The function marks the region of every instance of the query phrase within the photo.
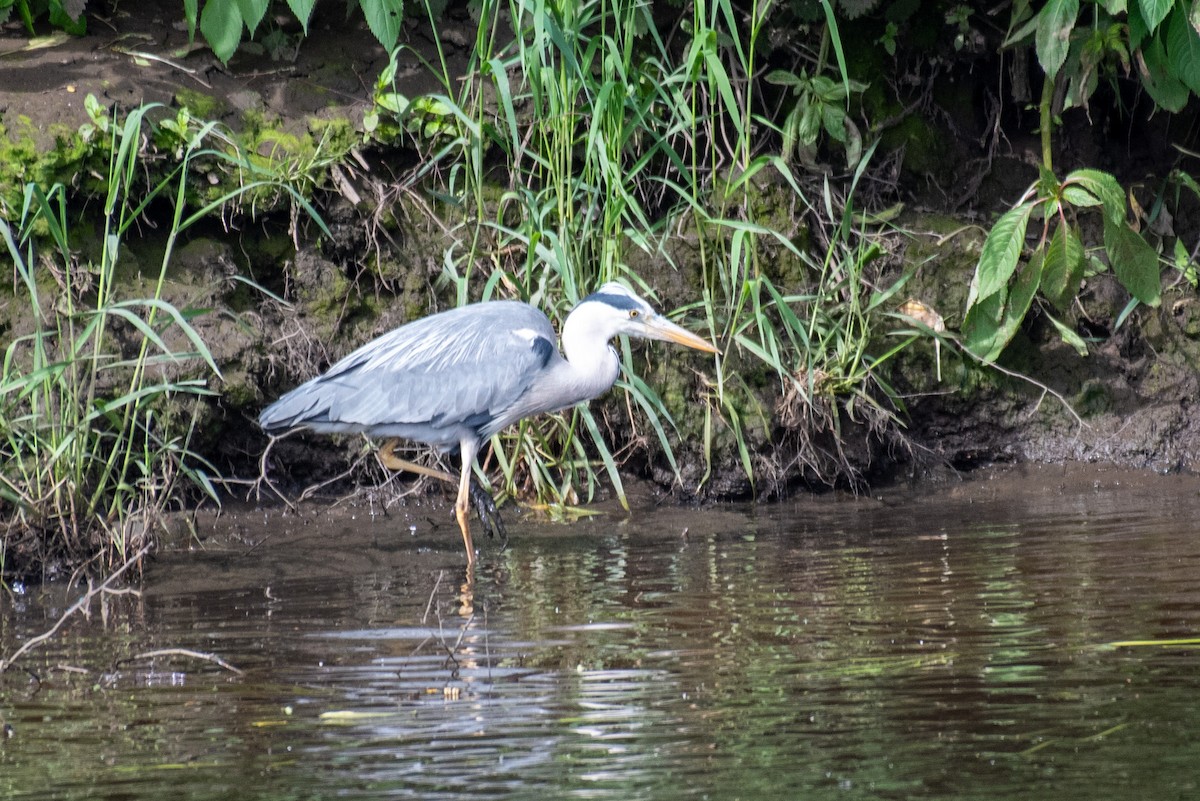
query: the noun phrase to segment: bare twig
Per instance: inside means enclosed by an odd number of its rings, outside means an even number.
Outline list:
[[[181,656],[208,661],[214,663],[227,670],[238,675],[244,675],[244,671],[234,666],[215,654],[180,648],[166,648],[147,651],[116,661],[113,666],[118,668],[121,664],[144,659],[150,659],[163,656]]]
[[[1063,395],[1044,383],[1017,371],[1006,368],[994,362],[987,362],[977,356],[972,352],[956,337],[948,337],[948,339],[958,345],[961,352],[980,364],[988,368],[994,369],[1003,374],[1028,383],[1040,389],[1043,393],[1035,407],[1034,412],[1039,408],[1046,394],[1052,395],[1074,419],[1080,429],[1092,428],[1082,418]]]
[[[109,585],[116,581],[122,574],[147,554],[151,547],[148,543],[133,555],[98,586],[89,586],[88,591],[69,607],[47,631],[28,640],[10,656],[0,660],[0,674],[4,673],[19,658],[30,650],[53,637],[71,616],[78,612],[86,612],[93,598],[109,590]]]
[[[446,571],[443,570],[439,571],[437,579],[431,591],[425,612],[422,618],[422,626],[427,623],[430,612],[432,609],[437,592],[444,577]]]

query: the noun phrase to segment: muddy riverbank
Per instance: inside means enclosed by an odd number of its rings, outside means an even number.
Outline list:
[[[656,482],[661,492],[694,499],[777,498],[830,487],[863,489],[920,476],[944,476],[996,463],[1105,463],[1165,473],[1200,471],[1200,419],[1194,405],[1200,386],[1200,306],[1193,290],[1178,284],[1159,309],[1140,308],[1117,325],[1128,297],[1110,274],[1091,278],[1066,321],[1088,339],[1090,354],[1083,357],[1059,340],[1049,322],[1034,315],[1001,361],[1003,372],[980,366],[952,348],[913,347],[888,367],[885,376],[903,402],[894,426],[878,427],[878,418],[839,405],[815,434],[794,415],[794,399],[758,372],[743,375],[755,405],[744,421],[745,454],[721,433],[730,422],[717,416],[711,456],[698,401],[712,380],[709,365],[680,355],[638,351],[641,365],[663,364],[655,378],[676,400],[680,483],[653,437],[623,421],[627,397],[618,392],[595,405],[629,476]],[[253,480],[267,442],[254,422],[261,407],[373,336],[450,301],[444,289],[435,291],[448,234],[414,195],[388,191],[415,155],[362,147],[354,160],[331,171],[319,194],[320,210],[334,237],[315,245],[308,230],[276,215],[231,233],[218,223],[192,231],[169,276],[168,298],[181,308],[214,310],[195,320],[222,371],[217,398],[200,409],[195,445],[225,476]],[[287,137],[314,136],[314,119],[360,131],[386,54],[360,26],[318,15],[313,33],[287,59],[251,46],[224,66],[200,48],[168,61],[140,59],[129,45],[160,55],[187,47],[173,3],[119,7],[85,36],[9,56],[0,78],[0,111],[9,136],[46,147],[56,130],[73,130],[88,121],[81,100],[88,94],[125,108],[147,101],[188,108],[241,130],[251,122],[279,133],[260,141],[265,152]],[[880,277],[889,280],[911,274],[893,306],[914,297],[940,313],[952,331],[958,325],[984,231],[975,221],[1007,206],[1037,174],[1028,157],[1029,140],[1014,138],[980,167],[973,203],[935,208],[919,174],[902,174],[896,194],[880,197],[906,204]],[[278,445],[273,476],[287,495],[338,476],[350,476],[330,492],[383,480],[357,442],[304,437]],[[635,265],[668,310],[697,301],[697,276],[656,270],[652,258]],[[403,35],[413,57],[401,65],[400,87],[413,94],[434,88],[416,56],[433,56],[431,35],[412,21]],[[127,263],[137,273],[160,245],[150,231],[145,243],[131,243]],[[462,62],[466,40],[451,29],[443,36],[451,68]],[[234,275],[264,282],[278,297],[252,294]],[[693,243],[684,232],[672,253],[685,266]],[[971,154],[958,152],[975,132],[964,129],[954,149],[966,164]],[[968,120],[978,110],[967,107],[955,119]],[[20,319],[0,324],[16,333]]]

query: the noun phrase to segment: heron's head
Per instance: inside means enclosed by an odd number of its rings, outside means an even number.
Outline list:
[[[637,337],[668,341],[705,352],[718,353],[718,349],[704,339],[671,322],[661,315],[647,302],[620,283],[610,282],[601,286],[597,291],[583,299],[571,312],[570,319],[575,320],[592,335],[602,337],[606,340],[621,334]]]

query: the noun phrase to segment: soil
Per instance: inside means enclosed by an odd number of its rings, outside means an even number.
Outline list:
[[[213,117],[237,129],[247,111],[256,110],[280,120],[285,129],[304,130],[310,117],[327,119],[348,118],[361,124],[363,112],[370,107],[376,78],[389,59],[385,50],[371,35],[359,14],[344,22],[339,4],[318,4],[307,37],[299,37],[295,19],[287,15],[263,23],[264,29],[274,24],[290,36],[291,49],[273,54],[256,44],[243,44],[226,66],[198,41],[190,44],[181,4],[173,0],[147,0],[119,4],[106,16],[88,13],[88,34],[77,38],[48,29],[38,31],[50,45],[29,50],[32,43],[22,24],[11,21],[3,27],[0,51],[0,113],[10,130],[26,118],[33,130],[48,137],[57,125],[73,130],[88,121],[83,98],[92,93],[105,105],[128,109],[143,103],[175,104],[180,94],[202,94],[217,101]],[[407,89],[430,92],[437,87],[413,55],[401,73]],[[432,42],[413,24],[406,29],[405,37],[418,52],[432,56]]]
[[[1195,406],[1200,386],[1200,303],[1191,291],[1169,296],[1161,309],[1140,309],[1118,329],[1124,291],[1102,275],[1085,290],[1075,321],[1096,335],[1090,356],[1084,358],[1060,343],[1048,325],[1035,320],[1005,359],[1006,368],[1023,376],[978,382],[979,368],[953,353],[941,352],[943,381],[937,380],[933,348],[915,351],[901,364],[897,384],[907,397],[907,428],[901,436],[878,437],[868,425],[845,424],[845,454],[857,474],[876,480],[1005,462],[1102,462],[1161,471],[1200,472],[1200,417]],[[75,129],[89,120],[83,102],[88,94],[126,109],[149,101],[171,106],[198,93],[214,100],[210,117],[237,128],[251,111],[268,116],[286,130],[305,131],[311,118],[346,119],[360,126],[387,55],[356,15],[346,25],[341,4],[320,4],[308,35],[274,56],[259,46],[243,47],[226,66],[203,47],[190,47],[178,1],[120,3],[106,16],[91,16],[86,37],[56,37],[50,45],[33,50],[22,27],[6,24],[0,52],[0,117],[8,130],[29,129],[50,145],[55,128]],[[397,301],[359,329],[351,309],[340,317],[338,331],[307,328],[304,336],[280,337],[292,318],[278,309],[260,311],[250,326],[213,328],[226,381],[224,402],[210,417],[212,443],[222,465],[253,466],[265,442],[251,423],[259,405],[353,346],[406,318],[404,306],[440,267],[411,240],[398,243]],[[928,188],[934,179],[910,174],[900,194],[914,210],[904,223],[913,234],[903,259],[914,264],[934,254],[908,286],[910,292],[955,322],[980,243],[977,235],[946,236],[944,232],[1012,201],[1037,176],[1028,156],[1030,141],[1014,139],[988,153],[987,168],[979,167],[980,150],[959,152],[960,166],[984,170],[972,204]],[[331,203],[327,213],[337,241],[320,253],[307,249],[295,257],[295,291],[315,304],[348,272],[337,253],[365,247],[360,220],[343,204]],[[208,288],[196,291],[215,304],[229,303],[228,283],[213,266],[236,258],[230,243],[201,239],[190,255]],[[409,95],[437,89],[416,55],[434,56],[433,41],[422,26],[408,22],[401,38],[413,49],[400,71],[400,86]],[[756,461],[786,473],[788,464],[804,468],[803,441],[765,432]],[[338,472],[319,445],[284,445],[293,474],[315,478]],[[736,454],[730,454],[707,485],[712,495],[736,495],[748,491]],[[453,71],[468,40],[450,26],[443,36]],[[770,488],[777,495],[797,485],[785,476]],[[646,464],[644,472],[670,483],[670,473]],[[1080,145],[1078,149],[1103,162],[1103,149]],[[977,131],[965,129],[956,142],[971,142]],[[947,225],[943,210],[961,215]],[[698,475],[704,468],[698,463],[684,474]],[[279,356],[283,338],[290,355]],[[287,17],[277,23],[287,33]]]

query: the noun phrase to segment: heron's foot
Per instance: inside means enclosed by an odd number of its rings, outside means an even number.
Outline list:
[[[487,530],[489,538],[499,537],[503,545],[507,545],[508,535],[500,513],[493,497],[473,475],[470,484],[470,499],[481,522]]]

